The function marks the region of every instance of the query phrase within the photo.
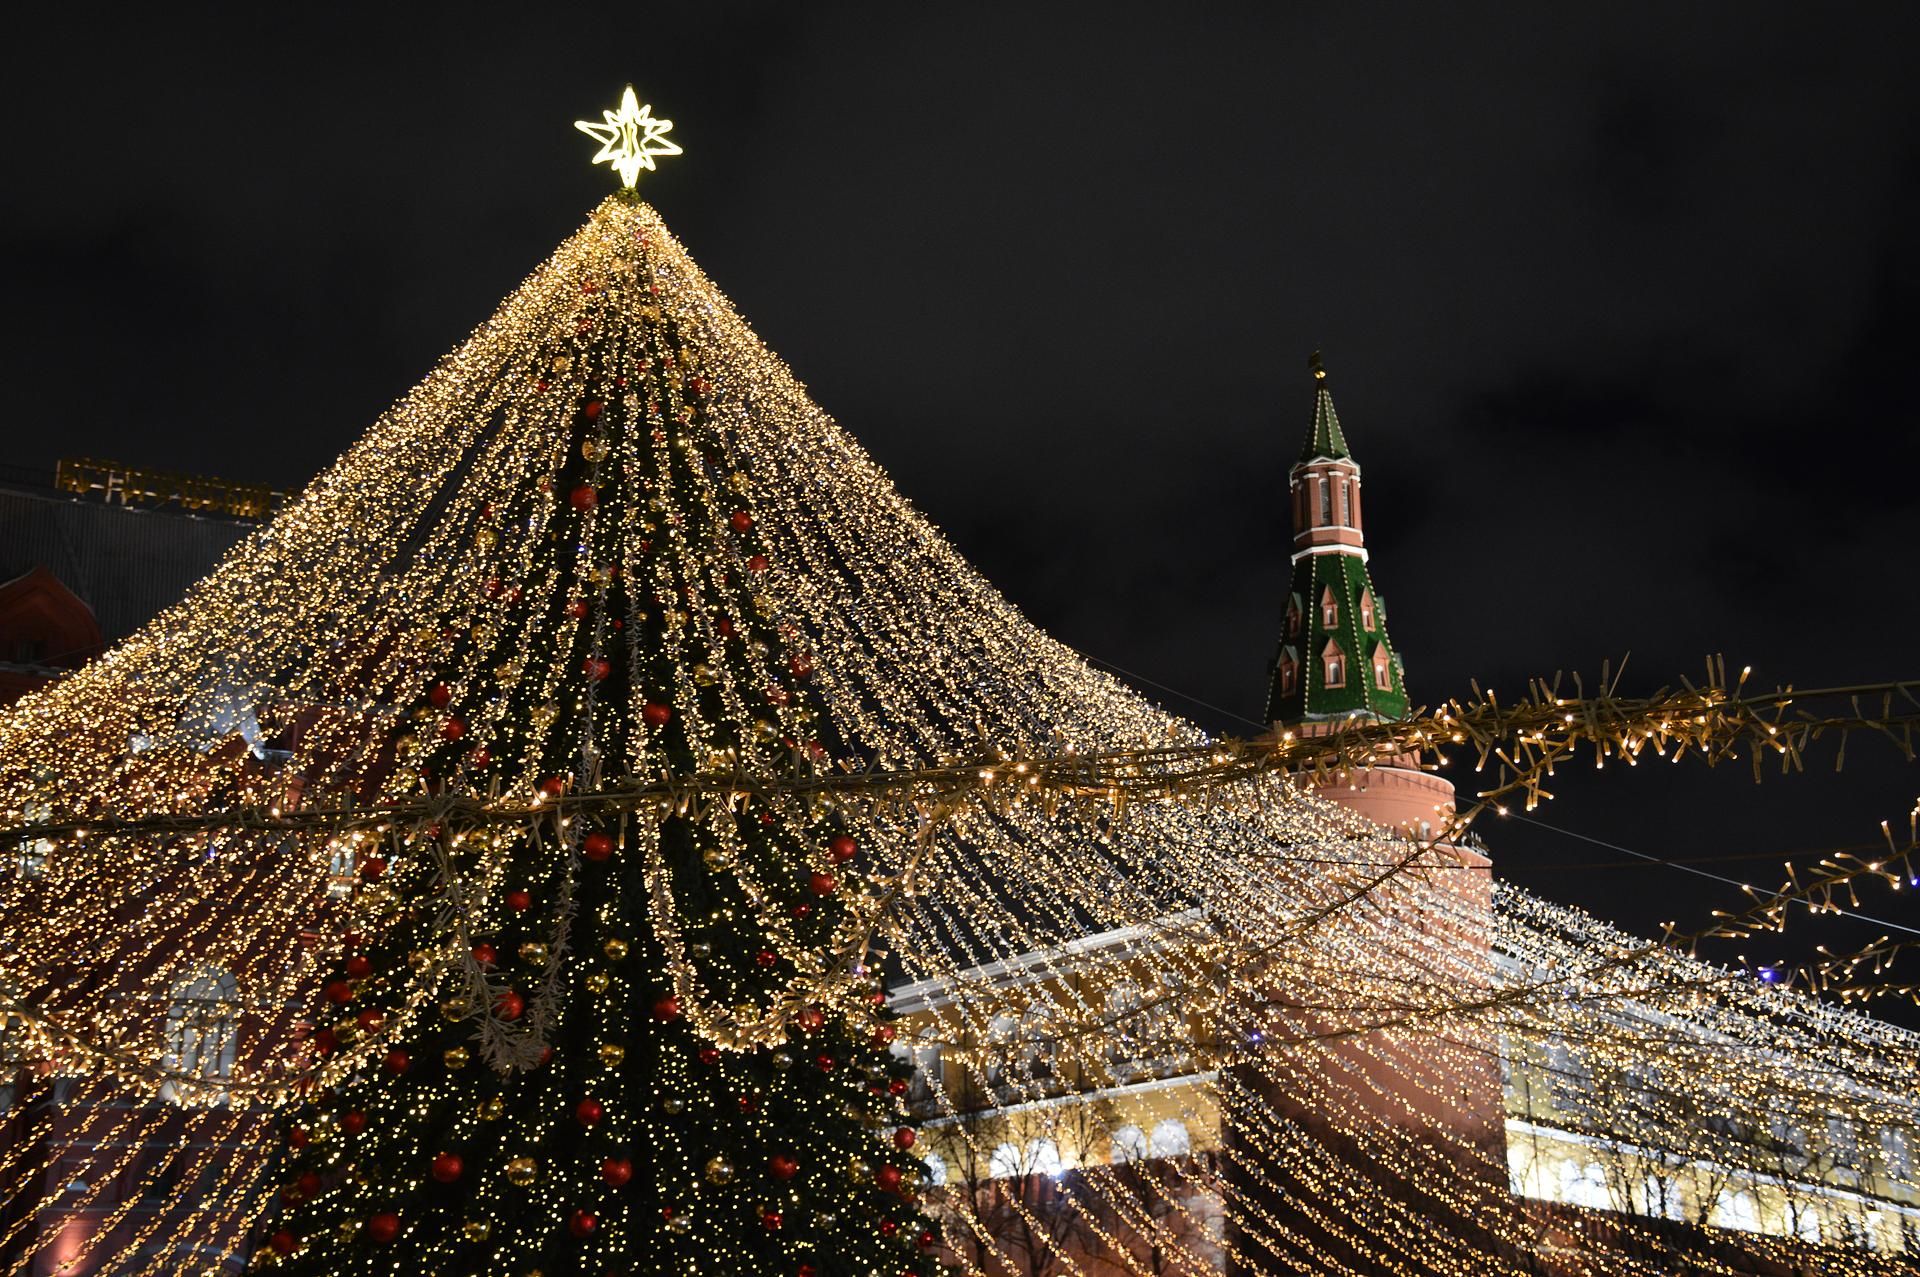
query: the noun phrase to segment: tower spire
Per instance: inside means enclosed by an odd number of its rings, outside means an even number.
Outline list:
[[[1369,577],[1363,530],[1360,465],[1352,458],[1333,403],[1321,354],[1315,350],[1308,361],[1314,389],[1313,422],[1302,451],[1289,473],[1292,523],[1292,570],[1281,636],[1272,665],[1266,720],[1291,726],[1361,716],[1396,719],[1409,712],[1401,664],[1386,632],[1385,608]]]

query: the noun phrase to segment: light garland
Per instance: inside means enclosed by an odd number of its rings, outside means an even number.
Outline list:
[[[1678,1090],[1724,1090],[1744,1069],[1811,1100],[1843,1073],[1849,1114],[1911,1123],[1891,1077],[1920,1058],[1912,1037],[1593,926],[1486,883],[1446,846],[1401,843],[1301,786],[1425,752],[1472,751],[1495,773],[1473,806],[1544,799],[1551,772],[1585,747],[1603,760],[1767,750],[1791,766],[1828,734],[1910,724],[1907,710],[1811,712],[1795,695],[1750,696],[1724,679],[1636,700],[1536,690],[1518,707],[1480,696],[1400,724],[1353,723],[1327,737],[1224,743],[1157,709],[1036,630],[952,551],[765,349],[645,205],[615,197],[420,386],[181,604],[100,661],[0,718],[0,805],[17,837],[53,843],[34,875],[0,885],[0,992],[30,1056],[206,1103],[293,1103],[317,1086],[360,1095],[358,1074],[463,1016],[477,1056],[417,1092],[421,1107],[450,1103],[488,1063],[525,1077],[526,1108],[460,1117],[447,1138],[558,1140],[564,1101],[525,1069],[576,1005],[609,1008],[597,1045],[633,1050],[650,997],[728,1055],[620,1080],[609,1105],[649,1113],[791,1039],[801,1016],[852,1026],[882,974],[923,990],[904,1027],[948,1061],[926,1114],[992,1162],[982,1122],[1082,1122],[1090,1150],[1148,1110],[1215,1136],[1158,1187],[1092,1163],[1078,1167],[1091,1233],[1116,1252],[1144,1228],[1176,1270],[1203,1271],[1215,1251],[1264,1271],[1518,1272],[1545,1215],[1510,1190],[1506,1150],[1465,1129],[1498,1107],[1497,1037],[1541,1040],[1578,1022],[1598,1055],[1641,1050],[1640,1021],[1592,1013],[1640,1006],[1688,1027],[1670,1053]],[[248,1005],[315,1007],[352,955],[351,932],[419,937],[414,963],[348,981],[346,1004],[383,1012],[302,1029],[260,1016],[227,1078],[165,1067],[169,990],[208,963],[236,976]],[[1049,1228],[1041,1203],[927,1189],[964,1271],[1004,1262],[1005,1228]],[[1705,1244],[1641,1227],[1574,1227],[1594,1272],[1730,1271]],[[475,1192],[470,1223],[575,1207],[537,1168]],[[686,1236],[609,1206],[581,1253],[607,1259]],[[364,1246],[378,1189],[343,1165],[311,1202],[344,1212],[342,1246]],[[544,931],[495,963],[475,956],[523,876]],[[505,1235],[415,1236],[398,1215],[396,1243],[449,1265],[480,1244],[521,1263]],[[630,894],[593,898],[584,838],[606,832],[635,876]],[[1184,1063],[1147,1092],[1108,1047],[1147,1020],[1131,1039]],[[688,1175],[693,1221],[733,1210],[740,1174]],[[831,917],[796,921],[794,880],[831,879]],[[741,969],[710,935],[766,937],[767,974]],[[1892,861],[1824,870],[1800,898],[1891,872]],[[137,1119],[101,1107],[81,1128],[105,1152]],[[855,873],[820,851],[824,829],[845,827],[861,852]],[[1004,1028],[1043,995],[1052,1012],[1043,1037]],[[666,988],[601,940],[644,941]],[[704,1271],[728,1272],[735,1243],[705,1234]],[[268,1165],[235,1161],[231,1196],[244,1200]],[[1822,1251],[1840,1273],[1872,1271],[1848,1251]],[[310,1131],[344,1147],[338,1113]],[[678,1167],[692,1144],[669,1139],[658,1155]],[[692,764],[669,761],[666,723]]]

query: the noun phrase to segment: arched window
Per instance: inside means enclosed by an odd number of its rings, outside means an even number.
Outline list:
[[[1344,688],[1346,680],[1345,654],[1336,643],[1329,641],[1322,653],[1323,673],[1323,685],[1330,689]]]
[[[1329,584],[1323,588],[1320,604],[1322,627],[1331,630],[1339,625],[1339,599]]]
[[[924,1158],[924,1183],[931,1187],[944,1186],[948,1180],[947,1166],[943,1158],[936,1154]]]
[[[1752,1232],[1760,1231],[1757,1202],[1752,1192],[1741,1190],[1723,1190],[1718,1194],[1712,1216],[1711,1222],[1721,1227]]]
[[[1012,1143],[1004,1142],[995,1147],[989,1159],[989,1176],[993,1178],[1008,1178],[1020,1176],[1022,1172],[1020,1147]]]
[[[1177,1120],[1169,1119],[1159,1122],[1153,1129],[1150,1141],[1150,1153],[1155,1158],[1184,1156],[1191,1151],[1190,1137],[1184,1124]]]
[[[1605,1210],[1610,1208],[1610,1200],[1604,1171],[1598,1163],[1590,1162],[1582,1164],[1572,1160],[1564,1160],[1559,1165],[1560,1199],[1568,1203],[1594,1209]]]
[[[1050,1030],[1054,1011],[1047,1003],[1037,1001],[1029,1006],[1022,1016],[1019,1032],[1020,1041],[1019,1058],[1023,1074],[1034,1079],[1047,1079],[1054,1075],[1053,1059],[1054,1044]]]
[[[1318,479],[1319,513],[1318,523],[1324,524],[1331,524],[1333,520],[1330,479],[1324,475]]]
[[[1113,1164],[1120,1165],[1145,1160],[1149,1155],[1149,1141],[1144,1131],[1138,1125],[1128,1124],[1118,1128],[1112,1133],[1110,1159]]]
[[[1284,695],[1291,695],[1297,688],[1299,672],[1299,665],[1292,646],[1282,648],[1277,668],[1280,693]]]
[[[999,1015],[990,1020],[987,1036],[988,1052],[987,1074],[989,1085],[998,1086],[1005,1084],[1008,1053],[1019,1029],[1019,1022],[1011,1016]]]
[[[1299,593],[1289,593],[1284,620],[1284,632],[1287,637],[1297,637],[1300,631],[1303,612]]]
[[[1363,589],[1359,606],[1360,619],[1364,629],[1370,632],[1375,629],[1376,616],[1373,598],[1370,589]]]
[[[1028,1144],[1026,1152],[1026,1171],[1030,1174],[1042,1174],[1058,1178],[1063,1172],[1064,1167],[1057,1143],[1050,1138],[1038,1138]]]
[[[234,976],[227,972],[209,969],[190,975],[177,984],[167,1012],[163,1065],[168,1071],[209,1081],[224,1081],[231,1077],[236,1055],[239,1006],[238,985]],[[176,1098],[174,1083],[168,1083],[163,1093],[166,1099]]]
[[[1375,685],[1379,690],[1392,690],[1391,664],[1386,645],[1376,644],[1372,660]]]

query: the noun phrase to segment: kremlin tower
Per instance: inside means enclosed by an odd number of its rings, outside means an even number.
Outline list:
[[[1369,574],[1364,535],[1361,468],[1351,455],[1336,412],[1318,351],[1309,360],[1314,382],[1314,412],[1311,432],[1289,475],[1292,529],[1291,578],[1264,717],[1277,730],[1305,736],[1329,732],[1354,719],[1400,719],[1410,712],[1403,662],[1388,636],[1386,607]],[[1445,827],[1453,812],[1453,784],[1420,767],[1417,753],[1359,774],[1342,773],[1321,786],[1323,795],[1384,826],[1424,840]],[[1461,854],[1485,869],[1484,858],[1462,850]]]

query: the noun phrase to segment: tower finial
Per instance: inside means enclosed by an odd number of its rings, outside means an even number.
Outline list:
[[[618,112],[603,110],[604,122],[576,121],[575,127],[601,143],[601,149],[593,158],[594,163],[607,162],[620,175],[625,189],[634,189],[639,170],[655,170],[654,157],[682,154],[681,147],[664,136],[673,128],[672,121],[651,116],[652,106],[640,104],[632,85],[627,85]]]
[[[1316,349],[1309,354],[1308,365],[1316,385],[1324,385],[1327,375],[1323,365],[1321,350]]]

